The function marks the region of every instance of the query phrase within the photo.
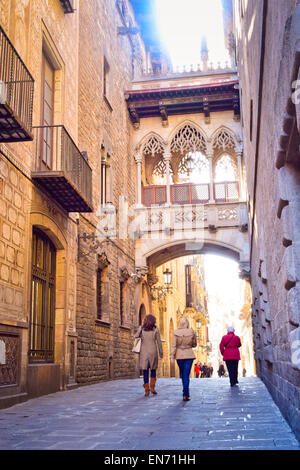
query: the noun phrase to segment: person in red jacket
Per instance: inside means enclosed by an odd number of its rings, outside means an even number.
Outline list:
[[[194,369],[196,378],[199,378],[200,368],[200,367],[198,363],[196,363]]]
[[[227,335],[223,336],[220,345],[220,350],[224,360],[226,364],[229,375],[230,383],[233,388],[238,382],[238,364],[240,357],[239,347],[241,347],[241,342],[239,337],[234,334],[234,328],[230,326],[227,330]]]

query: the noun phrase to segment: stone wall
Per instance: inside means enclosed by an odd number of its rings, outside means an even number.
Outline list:
[[[1,397],[0,406],[6,406],[29,396],[33,396],[69,387],[75,383],[76,367],[76,272],[77,250],[77,226],[75,218],[60,206],[45,190],[42,185],[38,187],[33,183],[31,172],[35,170],[36,140],[32,142],[0,144],[0,293],[0,336],[6,343],[6,363],[1,370]],[[1,25],[34,79],[33,126],[40,126],[41,119],[42,50],[46,50],[54,64],[54,125],[64,125],[76,143],[79,124],[77,118],[78,98],[78,14],[65,15],[61,3],[56,0],[43,1],[21,0],[1,1],[0,16]],[[31,295],[32,232],[34,227],[38,227],[50,238],[56,249],[55,310],[55,335],[54,368],[47,366],[30,364],[28,360]],[[8,338],[16,338],[17,344],[13,349],[13,343]],[[54,376],[50,370],[56,370]],[[40,379],[45,378],[44,384]]]
[[[124,96],[125,89],[130,88],[133,75],[132,61],[133,57],[132,45],[129,36],[118,35],[118,26],[122,26],[122,18],[114,1],[79,1],[79,146],[88,153],[89,163],[93,170],[93,214],[79,217],[79,234],[82,238],[84,233],[89,235],[96,234],[96,240],[79,241],[83,252],[88,254],[79,258],[77,282],[77,311],[78,357],[77,379],[80,384],[90,383],[101,380],[133,376],[137,375],[136,358],[131,352],[133,342],[132,337],[137,324],[134,306],[134,299],[136,286],[128,275],[134,272],[134,241],[119,238],[119,198],[125,195],[130,206],[135,202],[135,165],[133,155],[129,146],[130,124]],[[104,238],[96,230],[100,220],[102,229],[105,225],[101,210],[101,163],[106,165],[107,203],[111,203],[116,211],[116,233],[110,232],[111,240],[103,243]],[[104,270],[102,301],[102,319],[97,321],[97,258],[102,255],[107,258],[107,266]],[[120,319],[120,283],[123,279],[125,284],[125,297],[123,301],[123,324]],[[107,92],[104,94],[104,60],[108,67],[108,73],[106,78]],[[121,269],[127,271],[127,277],[122,279]]]
[[[299,349],[300,314],[299,303],[299,217],[298,213],[300,188],[298,164],[293,159],[293,155],[299,156],[299,129],[293,132],[290,125],[295,117],[295,107],[292,103],[292,83],[297,77],[299,66],[299,6],[295,0],[283,2],[236,2],[236,27],[237,55],[240,80],[245,161],[248,189],[248,206],[251,217],[251,279],[253,298],[253,318],[255,353],[258,375],[263,379],[278,405],[298,436],[300,435],[299,388],[300,378]]]

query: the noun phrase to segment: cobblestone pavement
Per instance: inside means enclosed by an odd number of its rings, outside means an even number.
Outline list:
[[[183,403],[181,395],[181,383],[179,379],[158,379],[157,385],[158,395],[145,398],[141,379],[111,381],[83,387],[34,399],[0,411],[0,449],[4,450],[90,450],[94,449],[115,450],[204,450],[227,450],[231,449],[248,450],[300,450],[300,445],[262,382],[257,377],[241,378],[238,387],[231,388],[227,378],[191,379],[191,401]]]

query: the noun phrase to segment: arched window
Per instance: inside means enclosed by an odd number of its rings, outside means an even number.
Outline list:
[[[161,141],[156,135],[150,135],[142,147],[142,152],[144,156],[150,156],[154,157],[158,155],[163,155],[164,149],[163,143]]]
[[[145,317],[146,315],[146,309],[144,304],[141,304],[139,311],[139,325],[142,325]]]
[[[188,152],[180,161],[178,167],[178,172],[179,182],[183,182],[202,183],[209,183],[210,179],[209,162],[206,156],[201,152]]]
[[[160,159],[155,165],[152,172],[152,181],[154,185],[165,185],[167,184],[166,177],[166,164],[164,160]],[[171,165],[170,166],[170,176],[174,175],[173,174],[173,171]]]
[[[31,362],[53,362],[54,358],[54,336],[55,314],[55,284],[56,262],[56,250],[50,239],[40,230],[34,229],[33,233],[32,256],[32,274],[31,297],[30,333],[29,356]]]
[[[206,151],[206,140],[204,136],[200,131],[190,124],[187,124],[181,128],[176,134],[173,138],[171,144],[171,151],[173,155],[181,154],[182,156],[188,152],[197,152]]]
[[[239,185],[238,170],[236,166],[232,157],[228,154],[224,152],[218,160],[215,169],[214,181],[215,199],[218,202],[231,202],[239,200]]]
[[[215,169],[215,182],[230,182],[237,181],[238,179],[237,170],[236,166],[235,166],[232,158],[229,154],[225,153],[218,159]]]

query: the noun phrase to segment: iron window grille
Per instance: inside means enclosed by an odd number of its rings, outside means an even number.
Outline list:
[[[30,362],[54,362],[54,338],[55,316],[55,287],[56,265],[56,250],[53,244],[44,233],[34,228],[33,234],[32,257],[31,315],[30,320],[30,333],[29,356]]]

